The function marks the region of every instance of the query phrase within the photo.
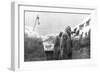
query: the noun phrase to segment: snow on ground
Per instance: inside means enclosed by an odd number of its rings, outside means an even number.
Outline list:
[[[49,37],[56,37],[57,34],[48,34],[44,36],[41,36],[42,40],[43,40],[44,50],[47,51],[52,51],[54,48],[54,43],[52,43],[52,39],[53,40],[55,39]]]

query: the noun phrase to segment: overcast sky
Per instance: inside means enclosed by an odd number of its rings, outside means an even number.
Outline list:
[[[41,25],[36,26],[36,31],[39,32],[40,35],[44,35],[54,33],[58,33],[64,30],[65,26],[69,26],[74,27],[75,25],[80,24],[83,20],[89,16],[90,15],[80,14],[71,14],[65,13],[67,14],[63,13],[51,13],[37,12],[25,12],[25,25],[31,25],[33,27],[34,26],[34,22],[37,15],[38,13],[40,24]]]

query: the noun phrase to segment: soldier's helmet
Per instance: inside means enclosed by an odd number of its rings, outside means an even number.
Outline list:
[[[70,36],[71,36],[71,28],[72,27],[68,26],[65,28],[65,32]]]
[[[71,32],[71,28],[72,27],[68,26],[65,28],[65,32]]]

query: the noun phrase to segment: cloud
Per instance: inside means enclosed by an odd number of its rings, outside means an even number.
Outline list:
[[[33,38],[40,38],[40,36],[38,32],[37,31],[33,31],[33,28],[31,26],[25,25],[25,33],[26,35],[27,33],[28,37]]]

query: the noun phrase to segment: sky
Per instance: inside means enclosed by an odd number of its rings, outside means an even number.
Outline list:
[[[80,24],[83,20],[84,22],[84,18],[85,19],[90,15],[82,14],[75,14],[61,13],[54,13],[40,12],[25,12],[25,25],[32,26],[33,27],[35,23],[35,20],[38,14],[39,18],[40,25],[38,25],[35,27],[35,31],[36,31],[41,35],[54,34],[52,33],[56,34],[54,33],[60,33],[58,32],[64,31],[65,27],[69,26],[73,27],[77,25],[78,24]]]

